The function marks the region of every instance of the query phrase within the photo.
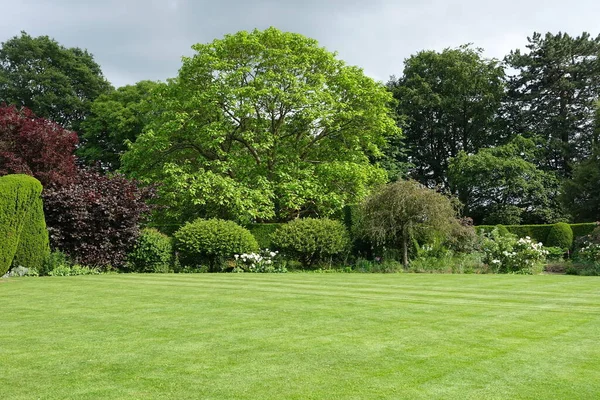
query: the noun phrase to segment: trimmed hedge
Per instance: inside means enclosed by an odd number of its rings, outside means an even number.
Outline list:
[[[0,276],[4,275],[14,263],[27,268],[42,269],[44,261],[49,255],[50,251],[41,197],[42,187],[41,183],[36,179],[27,175],[16,174],[0,177],[0,237],[2,241],[0,245]]]
[[[548,236],[554,224],[541,224],[539,225],[507,225],[505,226],[509,232],[514,234],[521,238],[528,236],[534,240],[543,243],[547,245]],[[577,224],[569,224],[573,232],[574,238],[581,237],[591,233],[597,225],[594,223],[581,223]],[[478,233],[481,232],[490,232],[496,227],[489,225],[480,225],[475,227]]]
[[[146,228],[141,231],[133,250],[127,255],[127,265],[133,272],[148,272],[163,273],[168,272],[172,269],[173,259],[173,246],[171,238],[155,229],[151,228]]]
[[[284,225],[283,223],[257,223],[255,224],[251,224],[246,227],[252,234],[255,238],[258,244],[261,249],[273,249],[273,244],[271,239],[271,235],[280,227]]]
[[[290,221],[277,229],[272,235],[272,240],[275,247],[287,255],[296,258],[306,267],[310,267],[333,257],[340,255],[348,250],[350,246],[350,238],[346,228],[342,222],[325,218],[321,219],[307,218]]]
[[[561,223],[554,224],[551,229],[546,240],[545,245],[551,247],[555,247],[567,250],[571,248],[573,244],[573,232],[569,224],[563,222],[559,222]]]

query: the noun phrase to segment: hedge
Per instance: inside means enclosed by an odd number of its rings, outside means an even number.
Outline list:
[[[528,236],[534,240],[546,244],[550,231],[554,225],[552,224],[542,224],[538,225],[507,225],[505,226],[509,232],[514,234],[521,238]],[[573,232],[573,237],[576,238],[589,234],[597,227],[596,223],[580,223],[576,224],[569,224]],[[475,227],[477,232],[491,232],[496,226],[488,225],[480,225]]]
[[[251,224],[246,227],[252,234],[255,238],[258,244],[261,249],[272,249],[273,247],[271,236],[276,230],[284,224],[282,223],[257,223],[255,224]]]
[[[38,180],[30,176],[17,174],[0,177],[0,237],[3,241],[0,245],[0,276],[4,275],[14,263],[27,268],[41,269],[46,258],[50,252],[41,196],[42,186]]]

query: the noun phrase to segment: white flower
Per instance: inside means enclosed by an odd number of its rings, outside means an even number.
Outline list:
[[[271,252],[269,253],[270,257],[274,257],[278,254],[275,252]]]
[[[235,254],[234,257],[237,261],[239,257],[239,255],[237,254]]]
[[[500,264],[501,262],[500,260],[496,259],[495,259],[491,261],[493,264]]]

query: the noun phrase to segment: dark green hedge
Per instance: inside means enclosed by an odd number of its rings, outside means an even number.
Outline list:
[[[279,223],[257,223],[246,226],[246,227],[252,234],[255,238],[258,244],[261,249],[272,249],[273,245],[271,239],[271,235],[280,227],[285,224]]]
[[[505,225],[509,232],[521,237],[529,236],[534,240],[546,244],[550,231],[554,225],[552,224],[546,224],[542,225]],[[573,232],[574,238],[584,236],[592,232],[596,225],[596,223],[581,223],[577,224],[569,224]],[[489,225],[481,225],[476,227],[477,232],[489,232],[495,228],[495,226]]]
[[[46,228],[41,197],[42,185],[37,179],[26,175],[7,175],[0,178],[0,276],[5,274],[13,264],[29,268],[41,269],[46,258],[49,254],[48,234]]]

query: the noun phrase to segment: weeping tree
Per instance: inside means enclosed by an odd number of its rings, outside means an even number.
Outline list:
[[[373,242],[393,248],[401,248],[404,266],[408,267],[408,244],[412,239],[424,234],[436,234],[447,236],[451,233],[454,227],[458,224],[456,202],[440,193],[412,180],[395,182],[381,187],[368,197],[361,206],[361,224],[364,235]]]

